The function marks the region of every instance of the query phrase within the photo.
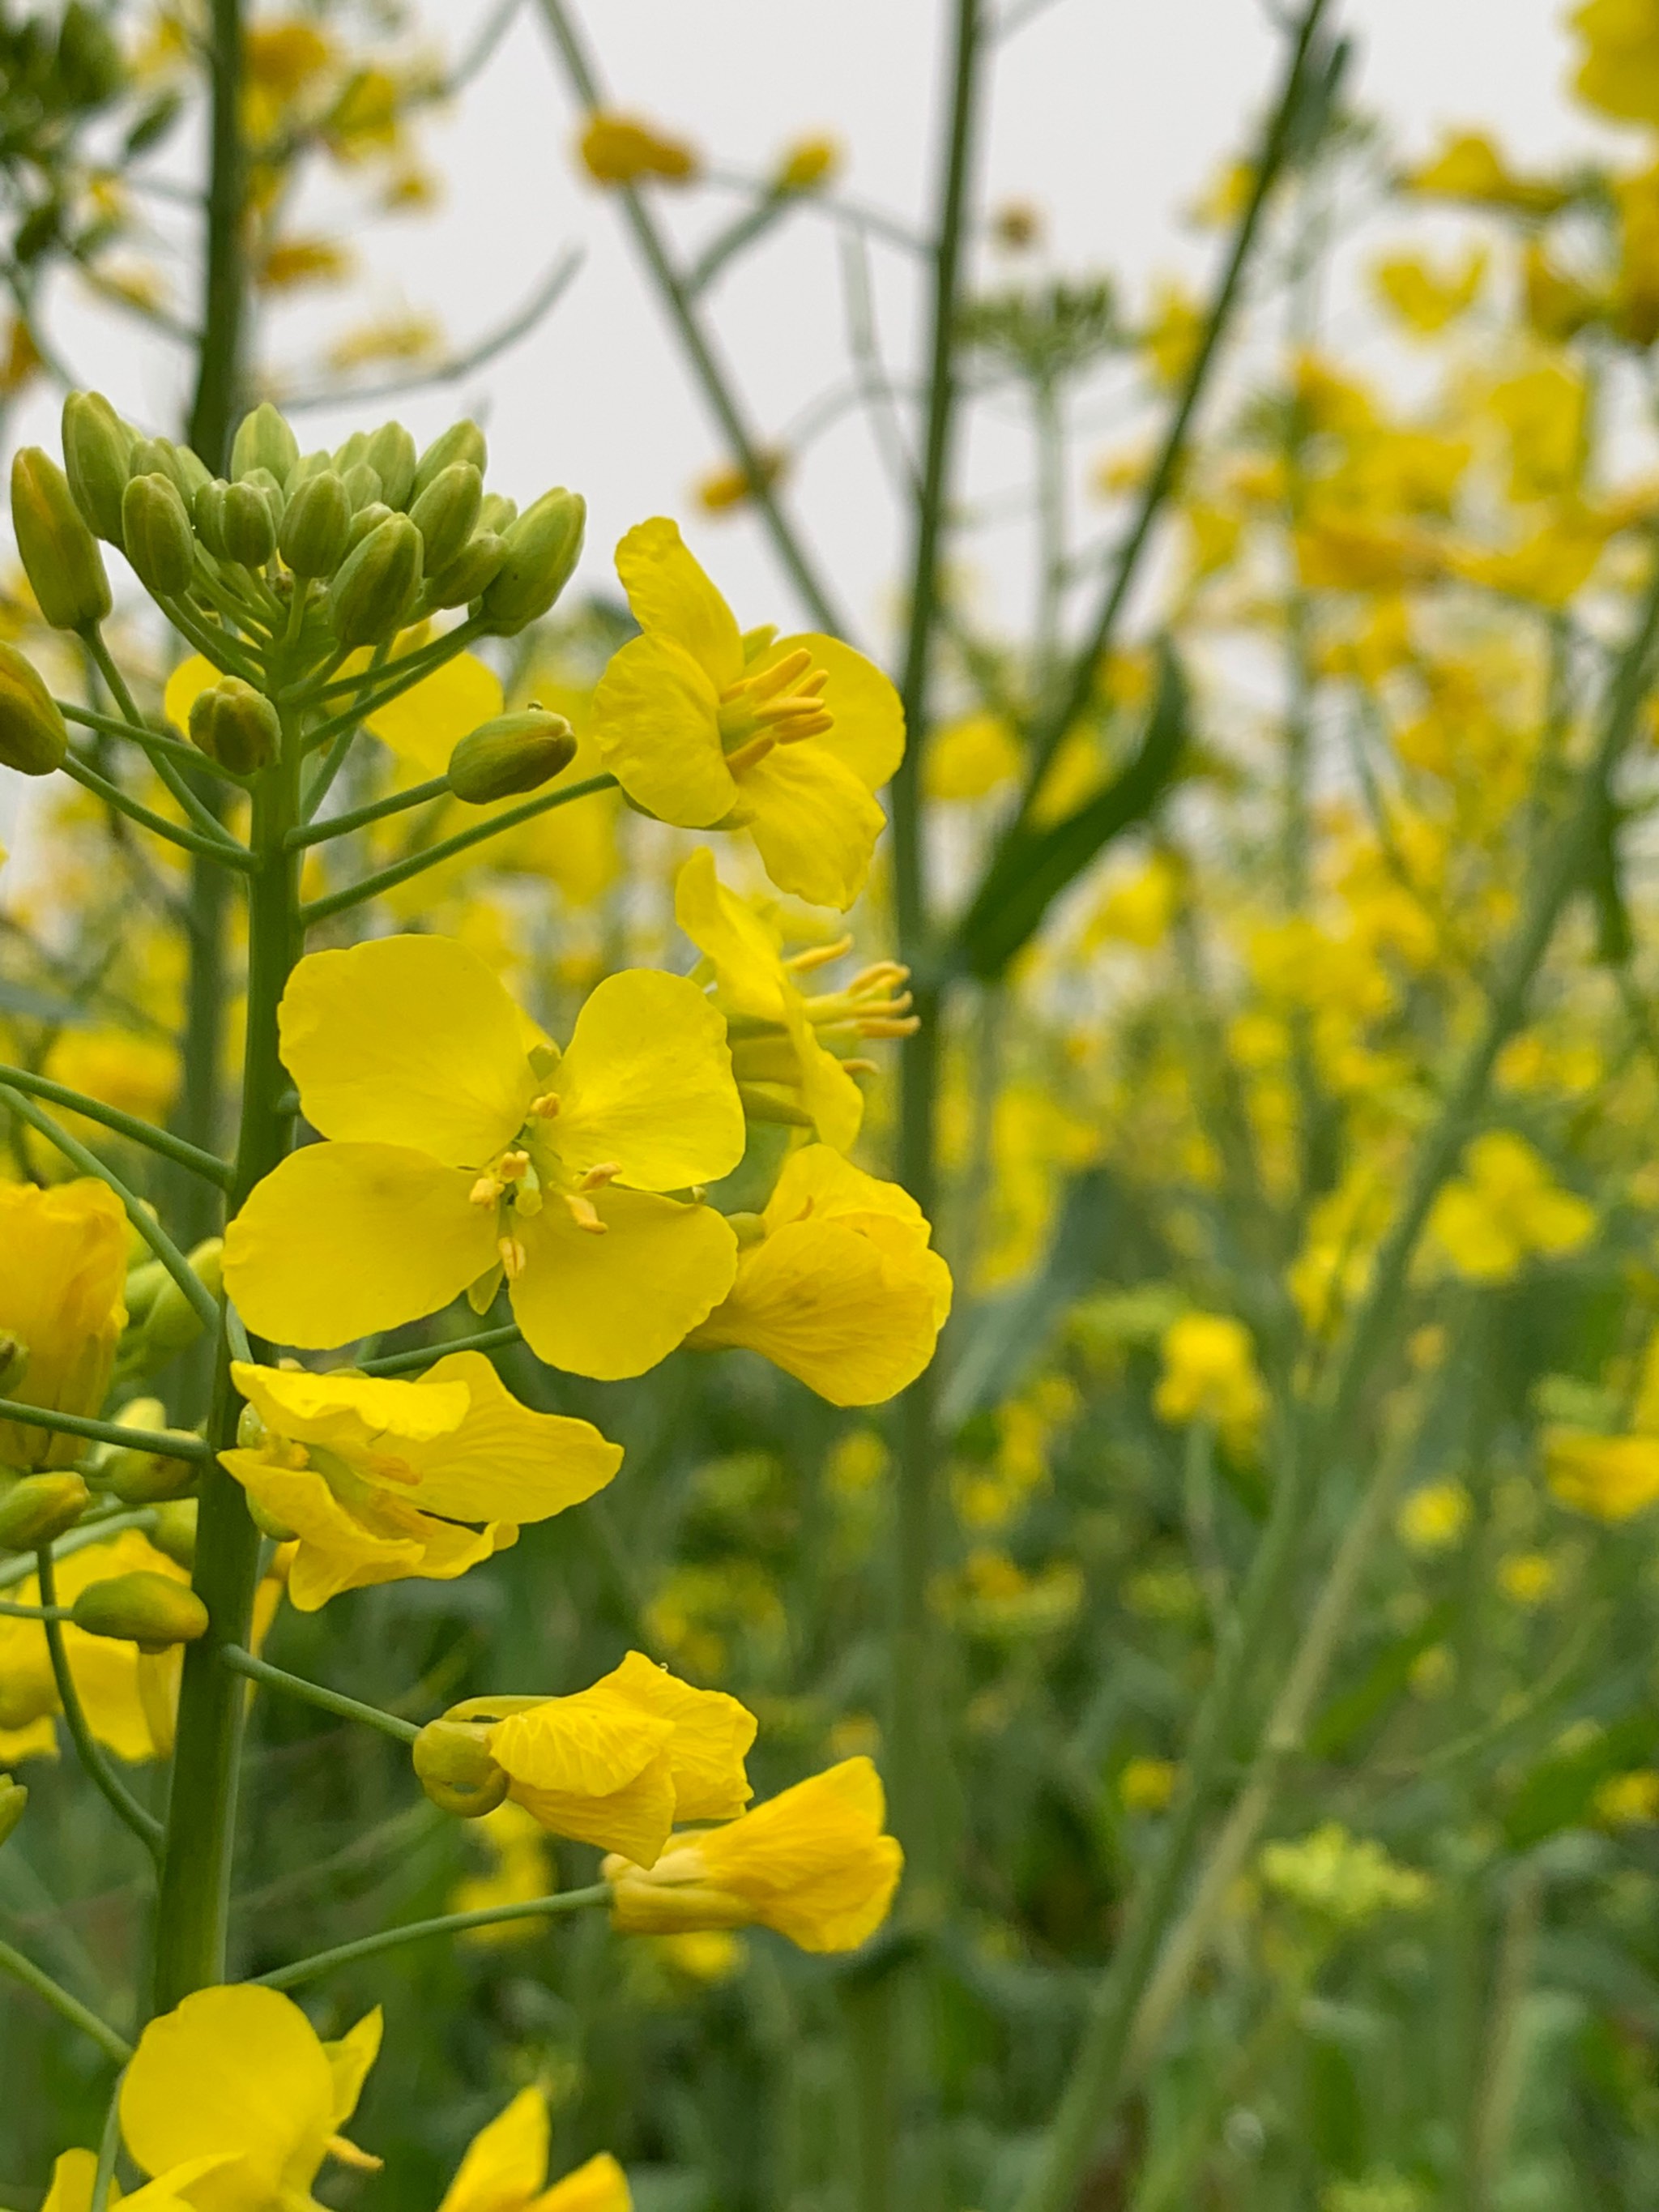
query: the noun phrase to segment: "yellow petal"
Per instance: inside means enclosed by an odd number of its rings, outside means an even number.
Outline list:
[[[863,1757],[850,1759],[783,1792],[725,1828],[713,1830],[696,1839],[712,1886],[749,1898],[758,1918],[811,1952],[854,1949],[885,1917],[903,1863],[897,1841],[882,1832],[885,1799],[873,1763]]]
[[[59,2155],[54,2162],[51,2183],[40,2212],[91,2212],[92,2198],[99,2160],[95,2153],[83,2148],[73,2148]],[[119,2200],[118,2187],[112,2184],[111,2204]]]
[[[593,1194],[593,1204],[607,1231],[603,1236],[581,1231],[556,1201],[517,1224],[529,1264],[510,1290],[514,1311],[533,1352],[550,1365],[606,1381],[641,1375],[665,1358],[727,1292],[736,1269],[736,1239],[728,1224],[714,1209],[612,1187]]]
[[[778,946],[758,915],[746,902],[720,883],[712,851],[700,846],[683,865],[676,882],[675,911],[678,926],[714,966],[722,1000],[732,1013],[780,1023],[785,1019],[785,972]]]
[[[480,724],[501,714],[504,706],[501,682],[493,671],[471,653],[462,653],[443,665],[368,719],[366,726],[393,752],[429,778],[444,774],[455,744]]]
[[[867,1235],[885,1222],[899,1231],[898,1247],[926,1248],[931,1238],[931,1229],[918,1203],[902,1186],[869,1175],[827,1146],[806,1146],[788,1156],[763,1215],[769,1231],[809,1217],[854,1222]]]
[[[717,691],[697,660],[668,638],[648,635],[629,641],[612,658],[594,692],[591,731],[605,767],[638,805],[662,820],[692,827],[713,824],[728,813],[738,795],[720,739]]]
[[[858,776],[817,741],[808,740],[775,748],[741,773],[739,820],[750,831],[769,878],[778,888],[817,904],[850,908],[863,887],[873,848],[886,818]]]
[[[256,1188],[227,1232],[223,1262],[226,1286],[248,1328],[271,1341],[316,1348],[337,1346],[440,1310],[490,1267],[495,1257],[495,1212],[469,1203],[472,1178],[467,1170],[441,1166],[424,1153],[370,1142],[312,1145],[293,1154]]]
[[[641,969],[612,975],[601,981],[583,1005],[555,1079],[561,1106],[550,1138],[564,1164],[579,1174],[603,1163],[621,1162],[620,1182],[634,1188],[668,1192],[719,1179],[735,1167],[745,1147],[743,1110],[732,1077],[724,1018],[701,989],[686,978]]]
[[[380,2051],[384,2026],[381,2009],[378,2006],[364,2015],[343,2038],[325,2043],[323,2047],[329,2064],[332,2086],[331,2129],[337,2131],[355,2112],[364,2081]]]
[[[621,1465],[623,1452],[585,1420],[531,1410],[512,1396],[483,1352],[453,1353],[440,1360],[416,1388],[444,1394],[465,1385],[470,1404],[458,1432],[404,1455],[420,1478],[414,1502],[435,1513],[466,1521],[496,1519],[521,1523],[539,1521],[584,1500],[608,1484]]]
[[[439,2208],[439,2212],[522,2212],[546,2181],[550,2129],[546,2100],[540,2089],[526,2088],[493,2120],[474,2136]]]
[[[527,1784],[512,1784],[512,1799],[525,1808],[547,1831],[610,1850],[622,1851],[638,1866],[653,1866],[669,1839],[674,1815],[675,1794],[668,1758],[662,1753],[647,1763],[639,1774],[605,1796],[539,1789]]]
[[[868,791],[875,791],[890,781],[902,760],[905,748],[905,726],[902,705],[893,683],[874,663],[841,641],[821,634],[804,634],[778,640],[749,670],[751,675],[799,647],[810,652],[816,669],[829,675],[821,703],[834,717],[834,728],[814,741],[850,769]]]
[[[744,673],[743,650],[738,626],[726,602],[684,543],[678,527],[671,519],[658,517],[637,526],[626,533],[617,548],[616,566],[635,617],[647,637],[670,639],[700,665],[718,690],[733,683]]]
[[[634,1780],[663,1754],[675,1728],[670,1717],[652,1712],[603,1684],[571,1695],[544,1699],[494,1724],[488,1735],[490,1755],[514,1780],[537,1790],[604,1799]],[[667,1802],[671,1818],[673,1804],[672,1790]]]
[[[799,1002],[789,1008],[787,1027],[799,1063],[803,1105],[811,1116],[815,1131],[823,1144],[842,1153],[850,1149],[858,1136],[864,1113],[864,1094],[838,1058],[823,1045]]]
[[[345,1140],[408,1146],[429,1152],[448,1165],[481,1167],[511,1140],[538,1087],[528,1063],[519,1011],[493,971],[477,954],[452,938],[400,935],[309,956],[297,964],[279,1010],[282,1055],[300,1089],[305,1115],[325,1136]]]
[[[425,1552],[417,1530],[406,1525],[398,1532],[375,1532],[339,1502],[323,1475],[313,1469],[283,1469],[255,1450],[230,1449],[219,1454],[221,1462],[266,1514],[295,1534],[299,1540],[289,1573],[289,1596],[298,1611],[313,1612],[340,1592],[419,1575]]]
[[[610,2153],[600,2153],[555,2185],[537,2199],[531,2212],[631,2212],[632,2198],[623,2170]]]
[[[188,732],[190,711],[197,698],[224,680],[221,672],[202,654],[192,655],[181,661],[170,673],[163,694],[163,712],[167,720],[183,735]]]
[[[736,1698],[720,1692],[701,1690],[680,1680],[639,1652],[630,1651],[613,1672],[593,1687],[623,1698],[672,1723],[673,1732],[667,1747],[675,1790],[675,1820],[726,1820],[741,1814],[753,1795],[744,1769],[744,1757],[755,1740],[757,1721]]]
[[[434,1387],[429,1375],[417,1382],[346,1373],[317,1374],[296,1369],[279,1370],[234,1361],[230,1372],[236,1390],[255,1407],[267,1429],[290,1440],[368,1448],[372,1440],[389,1431],[400,1440],[418,1444],[452,1436],[463,1426],[471,1406],[471,1395],[461,1377]]]

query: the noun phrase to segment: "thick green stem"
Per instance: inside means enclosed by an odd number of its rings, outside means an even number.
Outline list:
[[[242,137],[243,0],[211,0],[210,177],[207,201],[206,271],[197,383],[189,425],[190,442],[200,459],[216,474],[224,474],[239,398],[246,292],[244,254],[246,156]]]

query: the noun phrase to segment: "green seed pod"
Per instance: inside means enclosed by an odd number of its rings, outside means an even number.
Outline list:
[[[300,457],[297,438],[280,412],[268,401],[244,417],[236,432],[231,452],[231,476],[234,480],[246,480],[256,467],[268,471],[280,487]]]
[[[507,556],[507,541],[492,532],[483,531],[476,533],[457,558],[428,584],[424,596],[426,606],[434,610],[464,605],[480,597],[500,570]]]
[[[141,1570],[91,1583],[78,1594],[70,1610],[76,1626],[88,1634],[136,1643],[143,1652],[157,1653],[176,1644],[195,1641],[206,1632],[210,1619],[206,1606],[191,1589],[154,1571]]]
[[[221,562],[228,558],[224,535],[224,505],[228,486],[222,479],[211,479],[197,492],[191,504],[193,523],[199,543],[213,558]]]
[[[198,1501],[193,1497],[164,1501],[158,1506],[150,1534],[150,1541],[168,1558],[189,1571],[194,1567],[198,1523]]]
[[[26,1374],[29,1358],[29,1348],[26,1340],[14,1330],[0,1331],[0,1396],[12,1396]]]
[[[332,457],[327,451],[319,449],[296,460],[283,479],[284,496],[290,498],[302,483],[315,476],[334,469]]]
[[[19,553],[45,620],[53,628],[76,631],[104,619],[112,605],[109,585],[97,541],[72,497],[64,475],[40,448],[27,447],[15,454],[11,476],[11,511]]]
[[[354,515],[370,504],[382,503],[383,487],[378,472],[367,462],[360,460],[343,473],[342,477]],[[388,505],[386,513],[392,512]]]
[[[392,518],[392,510],[382,501],[374,500],[356,512],[352,517],[348,542],[348,552],[351,551],[383,523]]]
[[[307,478],[294,489],[277,537],[280,551],[296,578],[319,578],[331,574],[347,553],[352,510],[344,483],[337,473],[330,469]]]
[[[0,641],[0,763],[29,775],[48,775],[59,767],[67,752],[68,733],[64,720],[44,680],[23,654],[9,643]]]
[[[577,748],[572,726],[564,717],[532,703],[527,709],[496,717],[476,728],[455,744],[448,765],[449,785],[456,796],[470,805],[479,805],[538,788],[568,765]]]
[[[255,483],[238,481],[226,486],[221,498],[222,535],[226,558],[252,568],[263,568],[274,556],[276,542],[276,519],[266,491]]]
[[[27,1803],[28,1793],[27,1787],[15,1782],[9,1773],[0,1774],[0,1844],[3,1844],[19,1825]]]
[[[481,507],[477,526],[480,530],[504,536],[519,515],[516,502],[506,495],[496,493],[486,493]]]
[[[133,436],[109,402],[99,393],[87,392],[71,393],[64,403],[62,419],[62,439],[67,480],[75,502],[95,535],[109,543],[120,545],[122,495],[130,473]]]
[[[71,1471],[59,1471],[16,1478],[0,1497],[0,1548],[18,1551],[38,1550],[75,1526],[91,1501],[91,1493],[82,1476]]]
[[[477,468],[468,462],[455,462],[439,472],[414,501],[409,515],[423,540],[423,568],[428,574],[437,574],[457,559],[472,537],[483,497],[483,483]]]
[[[507,547],[507,561],[483,596],[481,612],[489,629],[500,635],[513,635],[550,610],[573,572],[580,553],[585,526],[585,501],[561,487],[544,495],[504,532]]]
[[[135,476],[127,485],[122,505],[123,541],[129,562],[144,587],[157,599],[179,599],[188,588],[193,568],[196,542],[190,516],[179,491],[169,477],[158,472]]]
[[[424,1726],[412,1747],[412,1763],[425,1796],[441,1808],[461,1818],[480,1818],[502,1803],[507,1793],[510,1779],[491,1758],[486,1742],[487,1725],[441,1718]]]
[[[280,750],[281,726],[276,709],[267,698],[240,679],[228,677],[198,696],[189,710],[189,738],[199,750],[236,776],[248,776],[268,766]]]
[[[411,489],[416,500],[440,473],[459,461],[472,465],[482,478],[487,469],[487,445],[484,434],[476,423],[465,418],[448,427],[421,453]]]
[[[406,507],[413,487],[417,456],[412,435],[396,421],[384,424],[369,434],[361,457],[376,470],[381,479],[383,498],[395,511]]]
[[[347,558],[332,581],[327,599],[330,616],[339,645],[348,649],[392,637],[400,627],[420,587],[423,549],[420,534],[408,517],[394,514],[362,539]]]

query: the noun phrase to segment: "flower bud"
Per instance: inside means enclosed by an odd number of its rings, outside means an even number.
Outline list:
[[[506,540],[490,531],[477,531],[461,552],[441,573],[431,578],[425,587],[423,600],[429,611],[464,605],[480,597],[499,572],[507,556]]]
[[[194,1341],[202,1332],[202,1322],[162,1262],[152,1259],[128,1273],[123,1297],[130,1320],[122,1343],[123,1366],[145,1370],[154,1368]],[[200,1243],[186,1255],[192,1272],[215,1298],[221,1293],[222,1270],[222,1239],[215,1236]],[[142,1339],[137,1362],[131,1356],[135,1339]]]
[[[299,458],[298,438],[274,405],[266,401],[245,417],[236,431],[231,454],[232,479],[245,480],[255,468],[266,469],[281,485]]]
[[[269,700],[240,678],[228,678],[198,696],[190,707],[189,738],[205,755],[236,776],[248,776],[270,765],[280,749],[281,726],[277,712]]]
[[[505,494],[487,492],[479,510],[478,529],[503,536],[518,517],[517,503]]]
[[[420,586],[422,566],[422,542],[418,530],[406,516],[394,514],[362,540],[346,559],[330,586],[328,609],[338,642],[347,649],[379,641],[396,634]]]
[[[508,550],[504,564],[483,596],[482,613],[489,628],[500,635],[512,635],[548,611],[574,571],[582,547],[586,511],[582,497],[561,488],[548,491],[512,524],[505,533]]]
[[[421,533],[423,543],[423,570],[434,576],[452,564],[466,546],[475,529],[483,496],[483,481],[477,468],[469,462],[457,461],[440,471],[417,496],[410,510],[410,519]]]
[[[11,477],[11,511],[19,553],[44,618],[53,628],[75,631],[101,621],[112,609],[110,589],[98,543],[70,495],[66,477],[42,450],[28,447],[15,454]]]
[[[351,504],[341,477],[331,467],[304,480],[292,492],[277,538],[280,551],[296,578],[319,578],[331,574],[345,556],[352,517]]]
[[[99,392],[72,392],[64,403],[62,421],[62,440],[67,479],[74,501],[96,536],[118,546],[121,542],[121,501],[130,470],[134,437],[109,402]]]
[[[383,487],[378,472],[368,462],[358,460],[341,474],[353,515],[371,504],[382,503]],[[388,514],[392,511],[388,506],[386,510]]]
[[[67,750],[68,735],[64,719],[43,679],[25,656],[9,643],[0,641],[0,763],[32,776],[50,774],[60,765]]]
[[[27,1803],[28,1793],[27,1787],[17,1783],[9,1773],[0,1774],[0,1844],[3,1844],[19,1825]]]
[[[348,553],[354,551],[361,543],[383,523],[392,518],[392,510],[381,501],[375,499],[354,512],[348,538]]]
[[[368,435],[360,458],[375,470],[381,480],[383,499],[396,511],[406,507],[414,483],[417,457],[413,438],[404,426],[394,421],[382,425]]]
[[[188,589],[194,563],[195,539],[190,516],[179,491],[168,476],[157,472],[134,476],[126,487],[122,507],[123,542],[129,563],[146,589],[157,599],[178,599]]]
[[[212,481],[210,474],[192,451],[161,438],[147,437],[135,440],[128,456],[128,475],[135,477],[155,473],[162,475],[178,489],[188,507],[202,485]]]
[[[226,485],[220,498],[221,531],[226,558],[252,568],[261,568],[274,556],[276,541],[276,515],[264,489],[254,481],[237,481]]]
[[[199,543],[213,558],[221,562],[228,558],[224,535],[224,500],[229,486],[222,479],[210,479],[196,495],[191,503],[192,521]]]
[[[19,1477],[9,1484],[0,1497],[0,1549],[23,1551],[38,1549],[65,1533],[78,1522],[90,1501],[91,1492],[80,1474],[64,1470]]]
[[[477,1818],[495,1810],[506,1798],[510,1778],[491,1757],[487,1747],[488,1723],[465,1723],[445,1717],[425,1725],[411,1749],[415,1770],[427,1798],[444,1810],[463,1818]]]
[[[538,788],[568,767],[575,752],[575,738],[566,718],[532,703],[527,709],[496,717],[476,728],[455,744],[448,765],[449,785],[456,796],[470,805],[479,805]]]
[[[109,1448],[98,1471],[98,1480],[119,1499],[130,1504],[149,1504],[180,1497],[196,1480],[195,1462],[144,1449],[117,1446]],[[143,1397],[129,1401],[113,1418],[116,1425],[134,1430],[166,1431],[167,1425],[165,1406],[160,1399]]]
[[[12,1330],[0,1331],[0,1396],[10,1396],[26,1375],[29,1358],[28,1345],[22,1337]]]
[[[189,1572],[194,1568],[199,1502],[193,1497],[164,1501],[156,1507],[149,1540],[166,1556]]]
[[[344,442],[333,452],[333,466],[343,475],[363,459],[368,441],[368,434],[360,430],[351,434]]]
[[[465,418],[447,428],[421,453],[411,490],[416,499],[441,471],[455,463],[468,463],[475,468],[482,479],[487,466],[487,446],[484,434],[476,423]]]
[[[290,499],[301,483],[323,472],[335,470],[332,457],[327,451],[320,449],[309,454],[301,455],[283,479],[285,498]]]
[[[190,1588],[157,1572],[141,1570],[88,1583],[76,1597],[71,1610],[74,1625],[88,1634],[136,1643],[143,1652],[157,1653],[176,1644],[197,1641],[207,1630],[210,1616],[204,1602]]]

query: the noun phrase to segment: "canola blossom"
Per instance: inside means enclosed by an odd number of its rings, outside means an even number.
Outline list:
[[[46,1410],[91,1415],[100,1411],[110,1382],[118,1340],[127,1316],[124,1299],[129,1233],[120,1202],[103,1182],[84,1178],[44,1189],[27,1182],[0,1182],[0,1365],[6,1395]],[[83,1448],[76,1439],[15,1422],[0,1422],[0,1468],[21,1470],[72,1465]]]
[[[525,2088],[471,2139],[437,2212],[630,2212],[632,2198],[623,2172],[610,2153],[599,2153],[555,2182],[548,2184],[550,2130],[546,2097],[538,2088]]]

